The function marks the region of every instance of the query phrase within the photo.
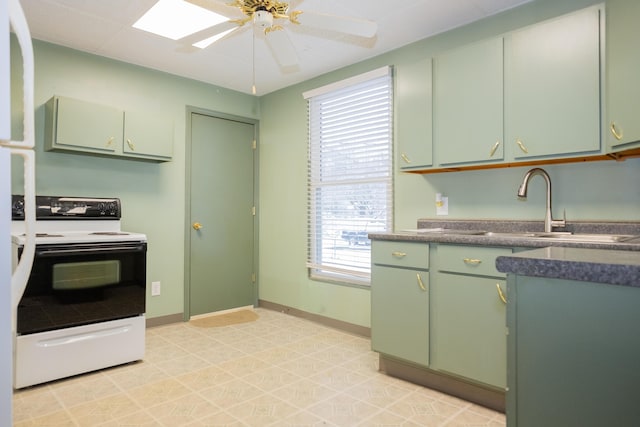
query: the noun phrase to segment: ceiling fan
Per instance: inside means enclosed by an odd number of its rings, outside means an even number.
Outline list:
[[[180,42],[192,44],[217,36],[221,36],[218,40],[231,36],[241,31],[248,30],[252,26],[244,24],[252,23],[256,30],[261,30],[279,65],[283,68],[294,67],[298,65],[298,59],[294,47],[285,30],[286,25],[292,24],[332,33],[339,33],[364,38],[373,38],[376,34],[377,26],[375,22],[363,19],[292,9],[304,0],[293,0],[289,2],[284,2],[272,0],[233,0],[229,2],[222,0],[185,0],[188,2],[229,18],[229,20],[187,36]]]

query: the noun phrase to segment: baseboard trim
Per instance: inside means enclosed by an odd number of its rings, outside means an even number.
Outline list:
[[[196,320],[205,318],[213,316],[222,315],[231,313],[246,310],[253,310],[253,305],[250,305],[246,306],[240,307],[212,312],[191,316],[189,320]]]
[[[146,326],[147,328],[165,325],[173,323],[180,323],[184,322],[184,315],[185,314],[181,313],[174,314],[146,319]]]
[[[369,338],[371,337],[371,332],[370,328],[338,320],[320,315],[307,312],[298,309],[283,305],[263,300],[258,300],[258,306],[267,309],[280,312],[313,321],[326,326],[357,335]]]
[[[412,365],[380,355],[379,360],[379,367],[380,371],[389,375],[439,391],[477,404],[501,412],[505,413],[505,392],[497,388],[492,388],[473,383],[459,378],[450,376],[433,370]]]

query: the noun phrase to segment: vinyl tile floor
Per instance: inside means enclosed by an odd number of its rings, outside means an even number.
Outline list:
[[[378,373],[378,356],[370,348],[370,340],[321,325],[312,321],[257,307],[258,321],[213,328],[203,328],[184,323],[147,328],[145,360],[20,390],[14,393],[13,414],[15,427],[78,426],[257,426],[387,426],[498,427],[505,426],[504,414],[419,386]]]

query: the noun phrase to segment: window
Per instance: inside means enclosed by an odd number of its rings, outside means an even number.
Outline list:
[[[392,229],[392,186],[393,84],[390,66],[343,81],[304,94],[308,101],[309,135],[309,173],[308,177],[309,197],[309,231],[308,266],[311,277],[325,280],[358,285],[370,285],[370,267],[371,243],[367,236],[371,232],[382,232]]]

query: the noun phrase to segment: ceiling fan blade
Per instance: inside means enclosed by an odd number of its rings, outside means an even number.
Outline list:
[[[237,19],[241,19],[246,16],[242,12],[238,7],[232,6],[227,2],[223,0],[186,0],[187,2],[205,9],[230,18]]]
[[[293,67],[298,65],[298,58],[294,47],[286,32],[283,30],[275,30],[266,34],[266,40],[280,66],[283,68]]]
[[[364,19],[332,15],[315,12],[303,11],[297,17],[297,21],[303,25],[320,29],[338,32],[367,38],[371,38],[375,36],[377,31],[377,23]]]
[[[238,28],[238,24],[230,21],[226,21],[219,24],[210,27],[189,35],[179,40],[180,43],[184,45],[191,45],[209,38],[218,35],[235,28]]]

